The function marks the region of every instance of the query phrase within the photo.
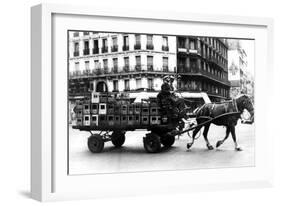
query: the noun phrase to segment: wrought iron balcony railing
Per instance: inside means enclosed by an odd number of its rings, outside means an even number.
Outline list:
[[[152,44],[147,44],[146,47],[146,49],[151,50],[155,49],[154,48],[154,45]]]
[[[125,45],[121,48],[123,48],[123,51],[128,51],[129,49],[129,45]]]
[[[93,48],[92,51],[93,54],[98,54],[99,52],[99,48]]]
[[[90,53],[90,49],[88,48],[83,50],[83,55],[89,55]]]
[[[126,66],[119,68],[120,67],[107,68],[109,67],[103,68],[96,68],[92,70],[77,71],[71,72],[70,71],[69,77],[72,78],[89,78],[102,75],[114,75],[131,74],[150,73],[160,74],[163,73],[163,74],[168,73],[174,73],[176,72],[175,69],[170,69],[170,71],[168,67],[156,67],[152,65],[138,65],[134,66]]]
[[[162,46],[162,51],[169,51],[169,46]]]
[[[79,56],[79,51],[74,51],[73,54],[74,58],[75,57]]]
[[[111,52],[117,52],[118,50],[118,45],[115,45],[111,47]]]
[[[134,47],[135,50],[137,50],[141,49],[141,44],[135,44]]]
[[[107,53],[108,51],[108,47],[102,47],[102,53]]]

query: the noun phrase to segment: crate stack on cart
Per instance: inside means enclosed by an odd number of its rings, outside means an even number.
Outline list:
[[[142,102],[136,103],[132,103],[130,98],[126,97],[114,97],[114,95],[107,93],[97,93],[93,92],[90,98],[85,99],[77,101],[75,109],[76,119],[76,126],[85,126],[93,128],[112,128],[116,127],[121,128],[130,126],[136,128],[142,128],[147,126],[164,124],[167,123],[167,118],[160,115],[160,109],[157,103],[156,99],[143,100]]]

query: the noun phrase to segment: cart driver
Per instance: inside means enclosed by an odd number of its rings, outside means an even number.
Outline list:
[[[169,75],[163,77],[163,83],[161,87],[161,91],[159,93],[157,97],[159,101],[160,106],[162,110],[168,109],[172,111],[174,115],[178,116],[186,117],[184,116],[186,113],[186,109],[188,108],[185,104],[184,99],[177,97],[174,93],[174,86],[173,88],[174,77],[172,76],[167,76]]]

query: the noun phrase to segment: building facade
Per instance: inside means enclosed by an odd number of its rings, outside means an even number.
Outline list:
[[[228,54],[227,56],[228,49],[225,40],[217,38],[182,36],[178,36],[177,39],[177,73],[182,77],[178,83],[178,89],[183,91],[206,92],[212,101],[217,102],[224,100],[229,98],[229,94],[230,84],[228,80]]]
[[[248,87],[252,84],[249,84],[250,77],[247,76],[250,75],[246,72],[247,64],[248,64],[247,59],[247,55],[245,51],[241,48],[239,47],[235,47],[237,48],[231,48],[228,53],[229,64],[228,71],[229,69],[228,76],[229,80],[231,84],[230,93],[230,97],[233,98],[240,94],[247,94],[248,92]],[[252,93],[252,91],[249,92]]]
[[[148,91],[158,91],[161,89],[162,79],[164,75],[172,75],[176,73],[176,37],[172,36],[151,35],[143,34],[105,33],[85,32],[69,32],[69,81],[69,98],[79,98],[92,91],[101,92],[105,91],[114,92],[121,92],[125,91],[129,92]]]

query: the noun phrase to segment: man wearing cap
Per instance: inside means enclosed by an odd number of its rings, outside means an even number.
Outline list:
[[[167,113],[172,112],[172,114],[169,114],[175,117],[182,116],[184,117],[185,113],[186,106],[184,100],[176,96],[173,91],[174,91],[173,83],[174,81],[174,76],[165,76],[163,79],[163,83],[161,87],[161,91],[159,93],[157,97],[159,101],[159,105],[162,109],[164,113]]]

